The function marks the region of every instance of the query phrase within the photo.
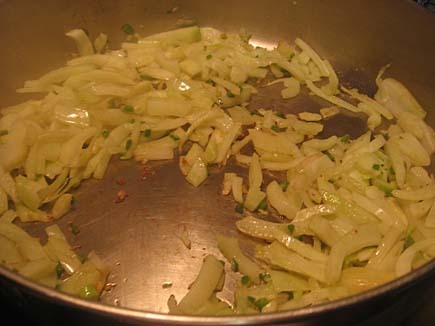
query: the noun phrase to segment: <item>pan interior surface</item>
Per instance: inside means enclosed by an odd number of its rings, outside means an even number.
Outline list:
[[[46,71],[63,65],[74,48],[72,42],[64,37],[65,31],[82,26],[94,37],[103,31],[110,37],[110,48],[116,49],[124,37],[120,28],[125,22],[135,26],[140,34],[146,35],[175,28],[184,20],[194,19],[201,26],[209,26],[230,32],[244,28],[253,35],[253,42],[262,46],[273,46],[280,39],[291,41],[296,37],[302,37],[335,67],[343,83],[373,95],[375,91],[375,77],[381,67],[391,63],[388,73],[408,87],[428,112],[427,122],[435,126],[435,65],[428,65],[428,58],[435,56],[435,42],[430,42],[435,25],[434,16],[406,1],[401,1],[392,6],[390,1],[338,1],[319,2],[314,0],[284,1],[252,1],[158,1],[45,1],[43,6],[33,1],[7,1],[0,1],[0,37],[6,47],[0,55],[0,108],[26,100],[26,95],[15,95],[15,89],[21,87],[24,80],[36,78]],[[214,171],[202,186],[194,188],[185,181],[178,168],[176,161],[157,163],[145,167],[133,161],[113,160],[103,180],[87,180],[74,192],[77,207],[57,223],[65,231],[71,221],[80,227],[80,233],[75,236],[65,232],[72,246],[80,245],[83,252],[94,250],[112,268],[108,282],[117,285],[104,293],[101,300],[104,304],[142,311],[166,313],[168,296],[172,294],[179,299],[186,293],[188,284],[194,280],[206,255],[212,254],[222,258],[216,246],[216,233],[237,236],[244,248],[250,249],[255,244],[252,240],[238,233],[234,224],[237,219],[232,198],[221,195],[222,169]],[[260,92],[251,103],[252,109],[263,107],[290,113],[319,110],[326,102],[309,99],[282,101],[279,96],[279,89],[271,87]],[[343,116],[326,123],[326,133],[342,135],[347,134],[360,135],[365,129],[365,122],[356,117]],[[232,301],[232,291],[236,281],[228,273],[225,287],[220,296],[224,300]],[[103,313],[146,319],[147,315],[136,315],[128,310],[102,309]],[[192,246],[189,251],[180,239],[182,228],[188,229]],[[34,235],[40,235],[46,225],[36,223],[25,227]],[[113,203],[119,189],[129,192],[129,198],[121,203]],[[371,297],[364,294],[349,301],[354,303]],[[224,171],[240,169],[231,161]],[[195,323],[194,319],[185,320],[179,319],[172,322]],[[421,275],[428,275],[433,265],[425,268]],[[396,281],[396,287],[405,286],[403,282]],[[268,316],[262,316],[259,321],[266,322]],[[126,184],[120,185],[118,179],[124,179]],[[408,283],[417,281],[410,277]],[[171,287],[162,286],[171,282]]]

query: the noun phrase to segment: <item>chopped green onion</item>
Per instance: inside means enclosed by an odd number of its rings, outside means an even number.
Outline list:
[[[227,91],[227,97],[232,98],[236,97],[235,96],[231,91]]]
[[[344,143],[349,143],[350,137],[347,133],[346,135],[342,136],[340,139],[341,142]]]
[[[287,77],[286,78],[292,77],[292,74],[288,71],[283,68],[281,68],[281,72],[283,73],[283,77]]]
[[[276,116],[281,118],[284,119],[286,118],[285,114],[282,112],[276,112],[275,114]]]
[[[255,301],[254,304],[258,309],[261,312],[264,307],[268,304],[269,304],[270,300],[267,300],[269,299],[262,297],[264,298],[260,298]]]
[[[405,237],[404,245],[404,249],[406,249],[411,246],[415,243],[415,241],[412,236],[413,231],[414,233],[415,228],[411,228],[407,233]]]
[[[121,100],[118,98],[113,98],[108,101],[108,106],[111,108],[119,108],[122,104]]]
[[[251,278],[247,275],[244,275],[241,279],[242,286],[243,285],[249,287],[252,283],[252,282]]]
[[[131,124],[132,122],[132,124],[136,122],[136,121],[133,117],[130,121]]]
[[[269,273],[263,272],[264,273],[260,273],[259,276],[260,281],[264,283],[268,283],[271,279],[271,277]]]
[[[244,206],[241,204],[237,204],[235,208],[235,211],[240,214],[243,214],[244,210]]]
[[[151,136],[151,129],[145,129],[147,130],[143,131],[143,135],[148,138]]]
[[[76,235],[80,233],[80,229],[79,228],[76,224],[72,223],[70,225],[70,229],[73,234]]]
[[[103,138],[107,138],[109,135],[109,131],[107,130],[103,130],[101,135],[102,135]]]
[[[335,162],[335,158],[330,152],[326,151],[325,153],[332,162]]]
[[[294,235],[293,234],[295,230],[295,226],[292,224],[290,224],[289,223],[288,228],[290,235]]]
[[[55,268],[56,274],[58,279],[61,278],[61,277],[65,271],[65,270],[61,263],[59,262],[58,262]]]
[[[134,107],[130,105],[125,105],[127,106],[124,106],[122,110],[123,110],[123,112],[129,113],[133,113],[134,111]]]
[[[379,170],[381,166],[378,164],[373,164],[372,167],[374,170]]]
[[[209,79],[205,82],[213,86],[217,85],[216,84],[213,80]]]
[[[280,292],[286,294],[288,298],[288,300],[292,300],[294,297],[293,291],[282,291],[284,292]]]
[[[85,299],[89,299],[93,300],[98,299],[99,295],[98,290],[97,292],[96,287],[90,284],[85,286],[80,290],[80,297]]]
[[[8,130],[0,130],[0,137],[3,136],[8,135]]]
[[[179,139],[181,138],[176,135],[170,134],[169,136],[175,141],[181,140]]]
[[[82,264],[89,258],[84,254],[79,253],[78,255],[77,253],[77,258],[79,259]]]
[[[231,270],[234,272],[238,272],[239,270],[239,265],[237,261],[233,258],[230,262],[231,266]]]
[[[133,35],[135,32],[134,28],[129,24],[126,23],[121,26],[121,30],[126,34],[131,35]]]
[[[389,172],[391,175],[395,175],[395,171],[394,171],[393,167],[391,167],[389,168]]]
[[[260,203],[257,208],[259,210],[266,210],[267,208],[267,202],[264,198]]]
[[[132,145],[132,140],[130,139],[129,139],[126,141],[125,148],[127,152],[131,147]]]
[[[140,74],[140,78],[143,80],[150,81],[150,80],[154,80],[155,78],[149,76],[144,74]]]
[[[254,298],[256,297],[248,296],[247,299],[249,303],[254,304],[255,304],[256,299]]]
[[[335,184],[336,180],[334,179],[328,179],[328,182],[332,184]]]
[[[210,60],[212,57],[211,53],[210,55],[209,53],[206,57],[207,60]]]
[[[255,111],[251,111],[250,114],[253,115],[257,115],[261,117],[263,117],[265,116],[258,111],[259,110],[253,110]]]
[[[287,129],[287,127],[284,127],[280,128],[279,126],[275,125],[274,124],[271,128],[273,131],[278,132],[285,132]]]
[[[289,185],[288,181],[284,181],[280,183],[280,186],[283,191],[287,191]]]

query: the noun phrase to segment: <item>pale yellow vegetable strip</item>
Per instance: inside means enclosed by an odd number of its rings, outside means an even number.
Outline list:
[[[66,37],[67,36],[73,39],[76,43],[77,48],[80,55],[84,56],[93,54],[94,52],[92,44],[83,29],[75,29],[66,33]]]
[[[343,262],[346,256],[363,248],[379,244],[381,240],[381,236],[374,226],[367,224],[347,234],[331,248],[330,254],[326,266],[326,276],[328,283],[336,283],[340,278]]]
[[[294,251],[304,257],[311,260],[324,263],[327,261],[327,255],[324,254],[312,248],[313,247],[298,240],[294,237],[290,235],[286,232],[275,228],[274,233],[274,237],[277,241],[285,246],[289,249]]]
[[[311,218],[309,223],[309,227],[315,234],[318,238],[331,247],[335,245],[342,237],[331,225],[327,219],[317,216]]]
[[[377,269],[393,247],[397,242],[403,233],[402,231],[396,228],[392,227],[385,235],[376,250],[373,256],[369,260],[366,267]]]
[[[224,271],[224,265],[212,255],[208,255],[204,260],[203,264],[200,271],[188,292],[179,303],[179,307],[182,312],[186,314],[193,314],[196,310],[202,306],[204,302],[210,298],[214,291]]]
[[[240,220],[236,221],[236,226],[238,230],[253,237],[263,239],[271,242],[275,240],[274,233],[275,229],[281,229],[286,230],[289,224],[285,223],[275,223],[256,218],[251,216],[248,216]]]
[[[435,196],[435,184],[431,182],[431,184],[421,188],[413,190],[393,190],[392,193],[394,197],[405,200],[413,201],[417,201],[434,198]]]
[[[285,270],[311,277],[323,283],[326,283],[325,264],[318,262],[314,262],[304,258],[298,254],[293,252],[277,242],[274,242],[270,245],[257,248],[257,257],[267,262],[273,266],[277,266]]]
[[[353,105],[335,96],[325,94],[321,89],[314,85],[314,83],[308,80],[306,82],[307,87],[311,90],[309,91],[313,92],[316,95],[322,98],[331,103],[348,110],[355,113],[360,112],[361,112],[361,110]]]
[[[311,46],[310,46],[300,38],[296,38],[294,42],[298,46],[304,51],[308,54],[308,55],[318,67],[323,76],[328,77],[330,74],[328,67],[319,56],[312,48]]]
[[[265,271],[261,268],[244,254],[241,250],[237,239],[232,237],[223,236],[222,234],[217,236],[218,247],[227,260],[232,264],[237,266],[239,272],[245,275],[248,275],[254,283],[259,283],[259,275]]]
[[[405,250],[400,256],[396,263],[395,272],[398,277],[410,272],[412,269],[412,264],[414,257],[419,251],[424,250],[431,246],[435,246],[435,238],[430,238],[415,243]]]

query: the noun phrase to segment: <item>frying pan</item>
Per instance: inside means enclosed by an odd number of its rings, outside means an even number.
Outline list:
[[[108,281],[117,285],[102,295],[101,302],[90,302],[68,296],[36,284],[0,266],[0,297],[3,308],[17,311],[45,324],[158,324],[201,325],[292,324],[311,325],[329,323],[394,323],[409,315],[424,302],[434,305],[435,275],[435,260],[421,267],[410,274],[373,290],[337,301],[298,310],[259,316],[215,317],[170,316],[165,314],[167,297],[173,293],[179,300],[187,290],[187,286],[195,277],[206,254],[220,255],[216,248],[215,235],[221,233],[237,236],[249,251],[251,241],[237,233],[234,226],[236,219],[233,201],[218,193],[223,171],[213,171],[206,183],[197,189],[185,183],[174,162],[155,163],[144,177],[143,167],[133,161],[124,162],[114,159],[105,178],[101,181],[89,180],[74,192],[78,207],[57,223],[65,230],[71,220],[82,230],[76,237],[65,231],[73,245],[80,245],[83,253],[94,249],[113,270]],[[0,54],[0,108],[28,99],[23,95],[17,96],[13,91],[22,85],[24,80],[36,78],[48,70],[61,66],[74,49],[72,42],[64,37],[64,33],[72,28],[83,27],[94,37],[101,31],[110,35],[110,48],[115,49],[123,38],[120,26],[130,22],[140,34],[145,35],[175,28],[188,20],[195,20],[202,26],[211,26],[229,32],[237,31],[242,27],[254,35],[253,42],[269,47],[281,39],[291,41],[296,37],[303,38],[332,63],[344,84],[356,87],[372,96],[375,90],[374,79],[379,69],[386,64],[393,63],[388,73],[405,84],[428,111],[428,122],[435,127],[435,64],[431,61],[435,56],[435,16],[411,2],[382,0],[342,0],[208,1],[125,1],[105,0],[47,1],[0,0],[0,38],[3,48]],[[253,100],[252,107],[269,107],[287,112],[314,111],[325,104],[319,100],[280,101],[276,90],[272,89],[263,92]],[[328,123],[325,133],[361,133],[365,123],[353,117],[341,117]],[[120,187],[116,182],[119,177],[127,180],[124,189],[130,193],[128,200],[114,205],[113,200]],[[191,251],[185,248],[178,236],[182,226],[187,227],[192,243]],[[235,280],[227,275],[227,285],[221,295],[229,300]],[[35,223],[24,227],[37,237],[46,225]],[[172,288],[162,288],[163,282],[172,282]]]

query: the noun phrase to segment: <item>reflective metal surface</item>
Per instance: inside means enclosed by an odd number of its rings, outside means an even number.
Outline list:
[[[81,252],[95,251],[113,268],[109,281],[118,284],[102,296],[102,303],[90,303],[43,288],[7,271],[0,267],[1,294],[14,298],[17,304],[37,317],[48,308],[55,324],[60,316],[68,316],[69,321],[86,318],[104,324],[128,323],[229,324],[300,322],[308,323],[364,320],[383,312],[395,301],[397,311],[403,311],[417,303],[411,298],[424,287],[433,289],[435,262],[427,265],[410,275],[372,291],[336,302],[296,311],[262,316],[229,318],[199,318],[172,316],[144,312],[167,312],[166,301],[171,293],[180,299],[199,270],[203,257],[209,253],[220,255],[216,248],[215,233],[238,235],[246,249],[250,247],[250,240],[237,233],[233,223],[238,219],[232,199],[220,195],[222,170],[216,169],[200,188],[195,189],[185,182],[175,163],[170,162],[154,164],[144,173],[144,167],[134,162],[124,162],[114,159],[104,180],[88,180],[75,192],[76,208],[59,222],[65,231],[71,220],[80,227],[80,232],[76,237],[67,232],[72,245],[81,245]],[[375,88],[374,79],[379,69],[387,63],[393,63],[389,73],[411,89],[429,113],[429,121],[435,126],[435,64],[429,63],[435,56],[435,15],[406,1],[372,0],[368,1],[308,0],[286,1],[96,1],[32,1],[0,0],[0,37],[3,47],[0,57],[0,107],[23,101],[27,97],[14,94],[14,89],[22,86],[23,80],[35,78],[49,69],[61,66],[74,48],[72,42],[64,37],[64,32],[76,27],[85,27],[93,37],[102,31],[110,35],[111,48],[116,49],[123,36],[119,26],[128,22],[144,35],[175,28],[179,19],[195,18],[201,26],[211,26],[227,31],[237,31],[242,27],[254,35],[254,42],[269,45],[281,39],[291,41],[296,37],[301,37],[332,62],[343,82],[372,94]],[[259,93],[251,107],[266,107],[288,112],[316,109],[326,103],[311,99],[281,101],[275,88]],[[344,117],[329,122],[325,133],[360,133],[364,125],[359,119]],[[190,251],[185,247],[179,237],[185,225],[193,243]],[[221,296],[229,300],[234,281],[227,275],[227,285]],[[130,194],[123,203],[114,203],[117,191],[122,189]],[[33,224],[27,227],[34,235],[39,234],[45,225]],[[172,282],[172,288],[162,288],[164,282]],[[127,182],[123,185],[118,185],[120,177]],[[239,168],[230,164],[226,171]],[[114,305],[135,310],[119,309]],[[426,292],[419,292],[421,299]]]

